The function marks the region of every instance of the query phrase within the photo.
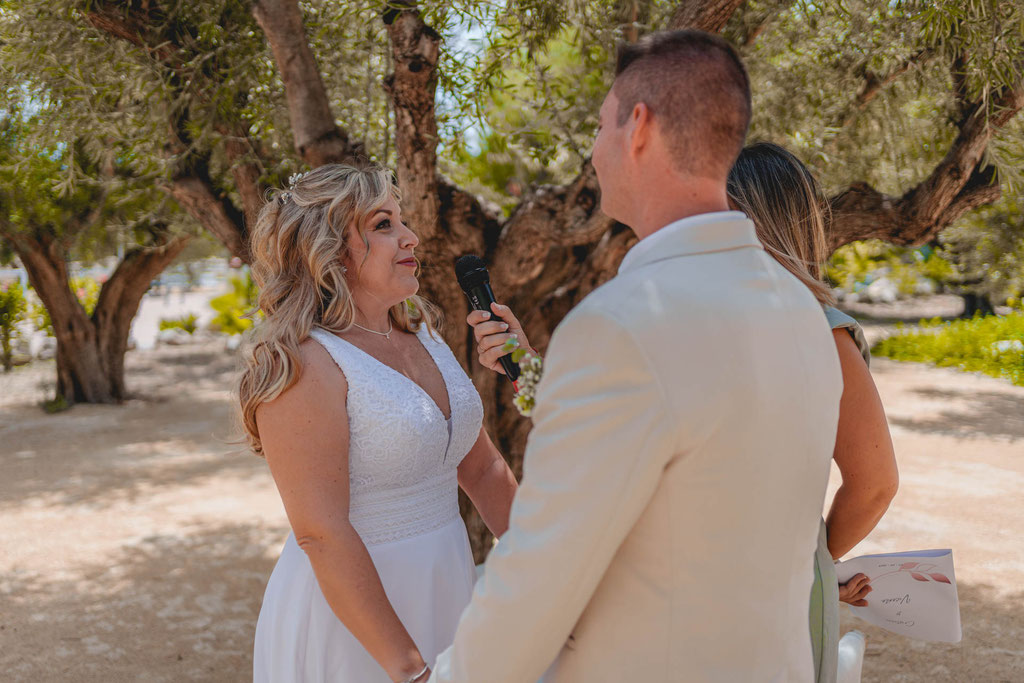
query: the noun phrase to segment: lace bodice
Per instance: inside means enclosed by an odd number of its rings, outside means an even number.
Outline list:
[[[309,335],[325,348],[345,375],[348,384],[347,407],[350,433],[349,456],[350,498],[349,518],[367,546],[401,539],[435,530],[458,516],[457,467],[474,444],[482,425],[483,409],[479,394],[445,342],[422,326],[416,335],[435,363],[447,387],[451,418],[447,421],[433,399],[415,382],[348,342],[317,327]]]

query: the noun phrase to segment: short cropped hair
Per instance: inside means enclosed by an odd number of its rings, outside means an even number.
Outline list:
[[[751,94],[748,74],[736,50],[722,38],[702,31],[688,29],[651,33],[635,43],[621,46],[618,53],[614,91],[619,101],[618,126],[625,125],[637,103],[642,102],[651,110],[679,170],[697,176],[725,177],[742,149],[751,118]]]

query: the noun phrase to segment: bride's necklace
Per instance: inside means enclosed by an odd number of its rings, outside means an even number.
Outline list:
[[[389,320],[389,330],[386,332],[379,332],[362,326],[353,322],[352,325],[362,330],[376,335],[385,337],[390,343],[390,335],[393,331],[393,321]]]

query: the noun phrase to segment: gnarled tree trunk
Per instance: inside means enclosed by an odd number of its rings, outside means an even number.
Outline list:
[[[57,343],[57,396],[70,405],[76,403],[118,403],[127,397],[124,373],[124,360],[131,322],[150,283],[186,246],[191,237],[161,238],[159,246],[132,250],[127,254],[101,289],[96,309],[90,317],[71,288],[64,246],[54,236],[41,232],[31,236],[16,234],[6,235],[24,265],[32,285],[49,313]]]

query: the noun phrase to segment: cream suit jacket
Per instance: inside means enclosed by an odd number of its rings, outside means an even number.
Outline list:
[[[837,425],[842,380],[835,345],[824,313],[807,288],[762,249],[751,222],[741,213],[724,212],[686,218],[639,242],[614,279],[588,296],[558,327],[551,341],[525,457],[523,480],[513,504],[509,529],[493,550],[458,627],[453,646],[437,657],[431,682],[534,683],[546,671],[546,682],[811,681],[813,677],[808,618],[813,559]]]

